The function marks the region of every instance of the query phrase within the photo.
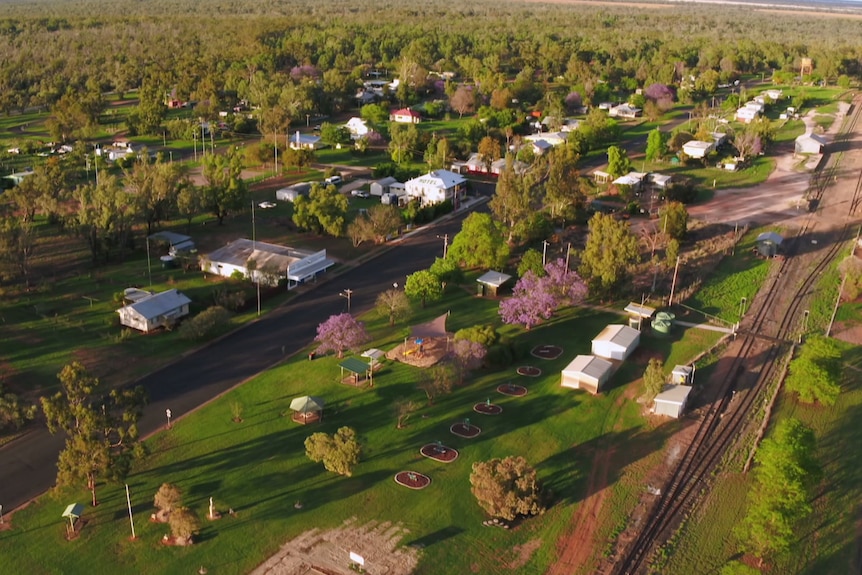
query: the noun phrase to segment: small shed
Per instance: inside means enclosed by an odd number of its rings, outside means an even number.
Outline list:
[[[645,322],[649,326],[649,324],[656,312],[655,308],[641,304],[630,302],[624,309],[629,315],[629,325],[639,330]]]
[[[147,237],[147,241],[153,240],[156,242],[161,242],[169,245],[168,253],[174,256],[182,252],[193,252],[195,249],[195,245],[191,236],[168,231],[161,231],[152,234]]]
[[[595,394],[599,393],[612,374],[613,366],[610,362],[592,355],[578,355],[561,371],[561,385],[568,388],[585,390]]]
[[[671,374],[672,383],[679,385],[689,385],[692,383],[694,372],[693,366],[685,365],[676,365]]]
[[[756,239],[756,248],[759,254],[765,257],[774,257],[777,253],[783,241],[783,237],[779,234],[772,231],[759,234]]]
[[[483,297],[486,296],[496,297],[500,288],[510,280],[512,279],[512,276],[501,272],[489,271],[477,279],[478,287],[478,295]]]
[[[707,157],[711,152],[715,150],[716,145],[714,141],[711,142],[695,140],[690,140],[684,144],[682,149],[686,156],[699,159]]]
[[[798,136],[795,140],[795,154],[821,154],[827,143],[826,139],[821,136],[809,132]]]
[[[395,178],[390,176],[391,177],[386,177],[379,180],[375,181],[370,184],[370,194],[373,196],[381,196],[390,192],[390,186],[399,181]]]
[[[655,397],[654,404],[654,413],[657,415],[662,415],[674,418],[679,418],[683,413],[685,409],[689,395],[692,390],[692,386],[680,385],[667,385],[661,393]]]
[[[597,356],[607,359],[618,360],[625,360],[636,348],[639,343],[640,335],[639,331],[626,325],[616,324],[610,324],[603,329],[592,341],[592,353]]]
[[[276,200],[293,202],[300,196],[306,196],[310,193],[311,186],[311,182],[301,182],[276,190],[275,194]]]

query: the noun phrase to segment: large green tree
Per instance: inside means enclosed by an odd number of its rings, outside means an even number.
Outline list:
[[[463,221],[461,230],[453,239],[446,256],[469,268],[479,267],[489,269],[499,269],[504,266],[509,256],[509,247],[505,239],[502,226],[494,221],[489,214],[481,213],[472,213]]]
[[[678,241],[683,239],[687,231],[688,213],[683,203],[674,201],[669,203],[662,208],[659,215],[662,229],[662,233],[666,234],[668,238],[677,240]]]
[[[551,218],[564,224],[573,221],[584,204],[585,196],[579,172],[577,168],[578,155],[568,145],[554,149],[549,156],[548,176],[544,184],[544,205],[550,212]]]
[[[509,457],[473,463],[470,477],[471,491],[482,509],[492,517],[513,520],[520,516],[530,516],[544,513],[545,509],[540,486],[535,469],[531,467],[523,457]]]
[[[531,172],[520,173],[515,169],[514,158],[510,155],[507,159],[506,167],[499,175],[494,195],[489,204],[492,212],[498,221],[503,222],[507,231],[507,241],[511,243],[517,238],[526,238],[529,234],[529,227],[534,220],[533,216],[538,210],[541,205],[540,188]]]
[[[346,196],[340,194],[334,185],[322,185],[316,182],[312,187],[308,197],[300,196],[294,202],[293,222],[300,228],[310,230],[318,234],[326,233],[335,237],[340,237],[344,231],[349,202]]]
[[[646,150],[645,154],[646,160],[651,162],[663,159],[667,152],[667,142],[668,138],[666,133],[663,132],[657,127],[648,133]]]
[[[817,402],[829,406],[835,403],[840,393],[841,389],[839,384],[841,375],[841,352],[835,341],[821,336],[811,336],[799,350],[798,356],[791,361],[786,382],[787,390],[796,393],[802,403],[812,403]]]
[[[610,146],[607,151],[608,162],[607,171],[612,177],[617,178],[629,173],[631,170],[631,163],[625,151],[621,148],[617,146]]]
[[[639,259],[638,239],[632,234],[626,222],[615,219],[611,214],[596,213],[589,222],[589,233],[584,251],[581,255],[580,273],[588,283],[592,292],[606,297],[616,288],[622,285],[628,275],[629,268]]]
[[[206,181],[204,189],[204,202],[208,210],[217,218],[218,224],[222,225],[225,217],[231,213],[241,210],[249,205],[247,185],[241,176],[242,168],[242,156],[237,149],[231,147],[225,155],[211,154],[203,157],[203,175]]]
[[[311,435],[305,440],[306,456],[314,462],[322,462],[327,470],[342,475],[350,477],[354,468],[358,464],[361,452],[361,446],[354,430],[348,427],[341,427],[331,436],[322,432]]]
[[[133,460],[144,453],[143,445],[139,443],[137,424],[146,400],[145,390],[141,387],[130,389],[113,389],[106,396],[101,392],[99,380],[91,376],[82,364],[75,362],[65,366],[58,375],[62,390],[50,397],[41,397],[41,403],[49,431],[53,433],[61,431],[66,434],[65,446],[59,457],[57,481],[58,485],[68,485],[83,481],[92,494],[92,505],[98,505],[96,488],[99,477],[121,482],[129,473]]]
[[[72,221],[78,233],[84,237],[89,247],[94,262],[103,263],[109,260],[114,254],[118,254],[122,259],[131,242],[134,224],[137,218],[135,204],[132,197],[122,189],[116,177],[102,171],[97,185],[88,184],[78,187],[73,193],[73,199],[77,201],[78,206]]]
[[[407,276],[404,291],[408,298],[420,301],[422,307],[425,308],[427,302],[439,300],[443,294],[441,280],[434,274],[427,270],[421,270]]]

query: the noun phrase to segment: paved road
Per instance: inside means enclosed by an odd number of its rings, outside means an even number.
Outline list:
[[[355,313],[371,308],[377,295],[397,282],[402,286],[407,275],[430,265],[436,257],[442,256],[443,240],[437,238],[437,234],[449,234],[450,239],[458,231],[466,211],[434,226],[420,230],[387,252],[361,266],[321,283],[317,288],[300,295],[289,304],[277,309],[260,320],[177,362],[146,377],[139,382],[149,389],[150,402],[140,423],[141,434],[152,433],[165,424],[165,409],[171,409],[174,420],[246,379],[266,369],[287,355],[293,354],[313,340],[317,325],[330,315],[346,311],[347,300],[338,294],[345,289],[352,289],[351,311]],[[13,509],[44,492],[54,484],[58,454],[63,445],[63,437],[51,436],[45,429],[38,429],[0,449],[0,502],[6,510]]]

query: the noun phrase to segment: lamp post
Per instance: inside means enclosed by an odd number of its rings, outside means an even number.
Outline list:
[[[170,429],[171,427],[171,421],[172,413],[171,409],[166,409],[165,414],[166,412],[167,422],[167,428]]]
[[[809,310],[807,309],[803,311],[802,328],[798,338],[798,343],[801,344],[804,336],[807,331],[807,326],[809,314]]]
[[[546,254],[549,243],[547,240],[543,240],[543,246],[542,259],[543,269],[546,264]]]
[[[350,289],[346,289],[339,293],[339,296],[344,297],[347,299],[347,310],[349,314],[351,310],[351,297],[353,292],[354,291]]]
[[[743,318],[747,301],[747,297],[742,297],[740,303],[740,310],[739,317],[740,315],[740,320]]]
[[[444,260],[447,256],[448,250],[448,232],[447,234],[441,235],[439,235],[435,236],[439,239],[444,239],[443,256]]]

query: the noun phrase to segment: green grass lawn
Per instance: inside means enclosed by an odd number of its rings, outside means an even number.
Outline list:
[[[148,441],[151,454],[128,478],[139,541],[129,542],[124,490],[116,485],[101,486],[99,507],[86,509],[87,523],[78,541],[64,542],[61,512],[68,502],[89,500],[81,488],[52,492],[14,516],[14,530],[0,532],[5,568],[19,573],[111,573],[123,571],[171,574],[196,571],[201,565],[221,573],[246,573],[290,538],[309,529],[334,527],[347,518],[400,522],[411,532],[403,543],[423,546],[419,574],[510,573],[516,545],[538,540],[539,547],[518,573],[542,573],[554,559],[556,538],[566,529],[576,505],[582,500],[595,450],[617,447],[608,470],[614,521],[620,521],[638,494],[637,477],[652,460],[673,426],[645,428],[640,405],[631,400],[630,382],[640,377],[644,365],[629,365],[612,378],[610,392],[597,397],[559,387],[559,372],[575,354],[588,352],[590,338],[619,316],[569,308],[557,318],[526,332],[510,326],[503,330],[529,346],[546,343],[562,344],[566,352],[556,361],[523,358],[505,369],[477,372],[471,382],[428,405],[416,386],[421,370],[391,361],[375,378],[375,387],[362,389],[338,383],[338,360],[332,356],[309,362],[303,353],[222,397]],[[509,531],[482,527],[483,514],[469,492],[470,462],[508,455],[523,455],[538,469],[540,481],[555,497],[548,512]],[[148,522],[154,492],[166,480],[182,487],[186,503],[203,518],[209,496],[221,511],[233,508],[237,515],[204,524],[197,544],[189,548],[165,548],[158,542],[168,527]],[[332,432],[344,425],[357,429],[365,450],[352,478],[337,477],[305,459],[303,441],[312,431]],[[472,297],[463,290],[453,290],[444,301],[419,312],[411,324],[451,310],[448,330],[496,320],[497,302]],[[306,394],[318,395],[328,402],[323,423],[305,428],[285,417],[291,398]],[[387,350],[400,343],[407,332],[403,325],[388,329],[383,318],[372,316],[366,319],[376,338],[372,345]],[[418,455],[422,444],[439,440],[460,450],[459,460],[441,465]],[[393,474],[409,468],[431,476],[431,487],[413,492],[394,484]],[[396,430],[392,403],[399,398],[410,398],[420,406],[403,430]],[[468,417],[482,428],[482,434],[471,441],[449,434],[449,425]],[[529,386],[529,394],[521,398],[501,396],[495,386],[512,379]],[[500,417],[483,417],[473,412],[471,406],[488,398],[504,407]],[[542,377],[528,379],[515,375],[515,366],[527,363],[541,367]],[[654,338],[643,338],[644,358],[656,352]],[[242,423],[232,423],[232,405],[242,406]]]
[[[751,252],[756,244],[755,237],[766,230],[759,228],[748,232],[736,246],[734,255],[724,257],[700,290],[686,301],[686,305],[708,314],[719,317],[728,323],[735,323],[740,320],[741,298],[746,298],[746,307],[750,307],[751,303],[767,276],[771,262]]]

